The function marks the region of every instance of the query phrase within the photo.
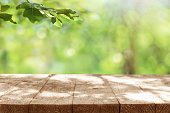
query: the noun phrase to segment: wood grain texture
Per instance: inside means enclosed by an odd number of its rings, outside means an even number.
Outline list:
[[[111,89],[105,84],[81,84],[79,81],[79,84],[76,84],[74,96],[73,105],[73,112],[76,113],[119,113],[119,104],[115,97],[115,95],[113,94]]]
[[[1,75],[0,76],[0,99],[1,97],[2,96],[6,94],[6,93],[11,92],[17,89],[17,85],[23,81],[21,79],[13,78],[8,78],[7,76],[7,78]]]
[[[29,75],[29,77],[21,77],[20,79],[20,76],[8,76],[7,78],[12,81],[7,83],[10,85],[15,89],[6,93],[0,97],[0,113],[28,113],[28,108],[29,104],[33,98],[39,91],[42,87],[45,82],[47,81],[48,75],[43,75],[43,77],[41,77],[39,76],[38,78],[34,77],[36,75]],[[12,86],[14,85],[9,83],[14,83],[12,82],[13,78],[15,80],[16,78],[19,83],[19,84]],[[13,82],[15,83],[15,81]]]
[[[163,103],[161,104],[156,104],[156,113],[170,113],[170,103],[165,104]]]
[[[24,104],[25,105],[17,104],[1,104],[0,107],[0,113],[28,113],[28,105]]]
[[[4,95],[9,92],[11,92],[17,89],[16,85],[20,83],[19,82],[15,82],[14,80],[14,82],[10,84],[8,83],[0,83],[0,98]]]
[[[142,90],[146,93],[147,93],[146,97],[148,98],[145,98],[149,101],[153,101],[156,105],[155,104],[156,108],[156,113],[170,113],[170,104],[169,106],[170,100],[170,76],[166,75],[133,75],[134,80],[136,83],[136,85],[140,86]]]
[[[72,106],[70,103],[69,105],[65,104],[30,104],[29,109],[29,113],[72,113]]]
[[[155,106],[153,102],[150,102],[146,101],[145,96],[145,92],[144,92],[137,86],[136,86],[134,81],[132,77],[128,76],[116,75],[103,75],[102,77],[108,81],[113,91],[118,99],[118,100],[120,104],[120,113],[155,113]]]
[[[0,113],[170,113],[170,75],[107,75],[89,75],[83,74],[79,75],[75,74],[74,75],[68,74],[59,74],[51,76],[47,75],[24,75],[26,74],[18,75],[13,74],[9,75],[0,75]]]
[[[130,104],[121,104],[120,107],[120,113],[155,113],[155,105],[153,104],[132,104],[128,103]]]
[[[61,78],[60,79],[58,75],[51,77],[47,83],[37,96],[34,98],[30,104],[29,111],[29,113],[63,113],[72,113],[72,103],[74,88],[74,83],[70,81],[71,82],[66,82],[65,79]]]

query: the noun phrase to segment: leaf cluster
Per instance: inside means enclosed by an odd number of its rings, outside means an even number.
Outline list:
[[[14,22],[12,18],[13,15],[5,12],[11,7],[8,5],[2,5],[0,2],[0,20],[9,21],[12,23],[16,24],[15,20]]]
[[[46,7],[44,5],[36,3],[31,3],[27,1],[22,3],[17,6],[16,5],[16,10],[23,10],[22,16],[27,18],[33,23],[42,21],[44,19],[50,19],[51,22],[55,25],[59,27],[61,27],[63,22],[62,19],[63,17],[69,20],[75,20],[73,19],[79,17],[79,15],[74,11],[70,9],[57,9]],[[9,21],[15,24],[16,24],[16,22],[12,20],[12,16],[13,16],[12,14],[4,13],[6,11],[11,7],[8,5],[4,5],[0,4],[1,9],[0,10],[0,19],[4,20],[5,21]]]

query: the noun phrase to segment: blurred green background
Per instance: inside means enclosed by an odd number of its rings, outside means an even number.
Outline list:
[[[37,24],[33,24],[27,19],[22,20],[19,24],[15,25],[7,22],[1,23],[0,32],[0,73],[70,73],[70,74],[74,73],[79,74],[79,73],[88,74],[170,74],[170,0],[68,0],[64,1],[58,0],[29,0],[38,3],[42,3],[46,6],[56,8],[70,8],[79,12],[83,22],[65,22],[62,28],[59,28],[51,24],[45,20],[42,22]],[[2,0],[3,3],[17,4],[25,0]],[[14,20],[18,21],[20,17],[14,17]]]

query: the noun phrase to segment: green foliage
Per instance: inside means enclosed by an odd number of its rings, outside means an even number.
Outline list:
[[[1,5],[1,10],[0,11],[3,12],[7,11],[10,7],[9,5]]]
[[[27,8],[29,9],[25,9],[23,15],[23,16],[28,18],[32,23],[35,23],[36,21],[40,21],[46,17],[44,16],[43,15],[38,9],[34,8]]]
[[[63,23],[61,19],[60,17],[59,19],[59,15],[64,15],[69,18],[66,19],[70,20],[68,19],[74,20],[74,17],[79,17],[77,13],[74,11],[70,9],[57,9],[46,7],[41,4],[35,3],[31,3],[28,1],[26,2],[24,2],[20,4],[16,7],[17,10],[21,9],[25,10],[23,12],[23,17],[25,17],[29,19],[32,23],[39,22],[47,18],[49,18],[53,24],[59,27],[62,27],[62,23]],[[5,21],[9,21],[15,24],[17,23],[13,21],[12,18],[13,15],[12,14],[4,13],[0,13],[0,19],[3,19]],[[2,5],[1,3],[1,12],[7,11],[10,7],[9,5]]]
[[[12,15],[10,14],[4,13],[0,13],[0,19],[3,19],[5,21],[10,21],[10,22],[15,24],[17,23],[12,20]]]
[[[76,9],[80,12],[87,12],[85,13],[80,13],[81,18],[85,18],[82,23],[72,21],[70,18],[63,14],[58,14],[52,11],[50,15],[44,15],[39,7],[38,9],[43,16],[46,16],[40,23],[36,24],[38,21],[32,24],[27,18],[23,17],[23,15],[25,8],[16,10],[16,7],[11,5],[14,0],[8,0],[11,7],[3,13],[13,14],[13,18],[19,24],[15,25],[8,22],[1,22],[0,33],[0,73],[71,73],[94,74],[126,74],[130,73],[141,74],[170,74],[170,19],[170,8],[169,10],[170,3],[166,0],[158,1],[154,2],[154,0],[145,0],[139,3],[139,0],[132,0],[127,3],[123,0],[62,0],[30,0],[30,2],[41,4],[44,6],[51,7],[56,9],[69,8]],[[55,17],[61,19],[63,25],[60,29],[52,24],[60,25]],[[21,3],[25,0],[15,0]],[[69,15],[76,16],[74,13]],[[49,14],[47,10],[42,10],[46,12]],[[3,2],[4,5],[7,2]],[[73,20],[76,20],[75,16]]]
[[[2,20],[6,21],[10,21],[12,23],[17,24],[15,23],[17,22],[13,21],[12,17],[13,15],[12,14],[4,13],[6,11],[11,7],[8,5],[2,5],[0,2],[0,22]]]
[[[51,20],[51,22],[55,25],[59,27],[62,27],[62,21],[58,18],[52,17]]]

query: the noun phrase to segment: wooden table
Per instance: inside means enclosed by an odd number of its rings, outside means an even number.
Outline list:
[[[63,75],[59,74],[55,75],[41,74],[42,75],[37,74],[31,75],[23,74],[25,75],[0,75],[0,113],[170,113],[170,75],[84,75]]]

